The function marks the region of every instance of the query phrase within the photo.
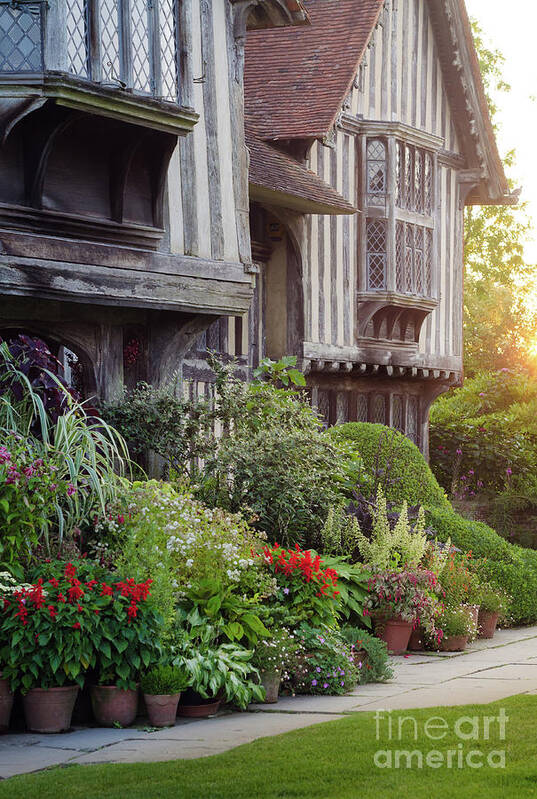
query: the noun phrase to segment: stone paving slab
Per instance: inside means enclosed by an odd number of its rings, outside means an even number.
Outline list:
[[[492,641],[477,640],[463,653],[420,653],[391,658],[395,676],[389,683],[359,686],[350,694],[340,697],[317,697],[303,696],[282,698],[276,705],[251,705],[248,712],[223,715],[205,720],[178,720],[173,728],[161,730],[84,728],[60,735],[13,734],[0,737],[0,778],[36,771],[58,765],[118,762],[148,762],[201,757],[226,751],[240,744],[343,717],[355,712],[488,703],[522,693],[537,695],[537,626],[527,628],[500,630]]]

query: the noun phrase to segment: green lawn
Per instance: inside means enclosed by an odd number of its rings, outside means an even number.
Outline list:
[[[386,720],[380,728],[380,740],[376,741],[376,725],[374,713],[355,714],[347,718],[246,745],[225,754],[199,760],[137,765],[79,766],[51,770],[32,776],[14,778],[0,783],[0,799],[140,799],[274,799],[285,797],[316,799],[383,799],[407,796],[422,799],[459,797],[463,799],[505,799],[537,796],[537,697],[518,696],[492,705],[441,708],[393,713],[392,742],[388,740]],[[436,751],[454,751],[451,767],[406,769],[404,757],[401,768],[378,769],[372,760],[379,749]],[[453,726],[463,716],[478,717],[479,740],[460,740]],[[441,716],[450,727],[444,739],[435,741],[426,737],[423,725],[433,716]],[[470,750],[480,750],[486,763],[481,768],[457,767],[461,743],[465,758]],[[489,739],[484,741],[484,716],[498,716],[503,707],[508,717],[505,739],[501,739],[500,725],[496,720],[489,724]],[[492,768],[485,760],[491,752],[505,750],[506,768]],[[414,722],[404,721],[401,741],[397,734],[398,716],[413,717],[418,724],[418,741],[415,737]],[[473,724],[465,722],[458,732],[467,736],[474,730]],[[430,726],[428,730],[431,735],[442,735],[443,728]]]

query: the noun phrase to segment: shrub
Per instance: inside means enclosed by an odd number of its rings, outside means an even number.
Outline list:
[[[156,696],[163,695],[174,695],[179,693],[190,686],[190,679],[187,673],[183,669],[164,664],[159,664],[147,672],[141,677],[140,684],[143,693]]]
[[[476,624],[469,608],[461,607],[446,607],[439,618],[439,624],[443,632],[443,640],[456,636],[467,636],[471,638],[475,638],[476,632]]]
[[[363,459],[366,472],[373,472],[375,487],[380,484],[388,501],[400,505],[406,500],[409,505],[449,507],[448,500],[418,448],[404,435],[383,425],[357,422],[353,422],[332,427],[327,434],[334,440],[351,444]]]
[[[126,571],[141,581],[150,575],[154,581],[152,591],[167,622],[173,617],[175,602],[197,582],[207,578],[219,579],[224,587],[254,580],[259,575],[259,583],[253,587],[261,592],[262,579],[261,570],[253,569],[254,559],[251,552],[260,550],[261,544],[259,537],[240,516],[229,514],[220,509],[210,509],[194,498],[188,489],[154,481],[136,482],[126,489],[121,501],[110,506],[106,515],[98,522],[97,531],[100,541],[95,548],[105,559],[112,554],[106,547],[115,549],[115,562],[119,571]]]
[[[393,678],[393,671],[389,664],[389,658],[386,643],[377,637],[358,628],[352,627],[344,627],[339,631],[342,638],[350,645],[353,652],[364,650],[366,654],[365,661],[359,669],[359,684],[365,684],[375,682],[385,682]]]
[[[476,570],[482,579],[503,590],[514,598],[510,611],[513,624],[528,624],[537,622],[537,551],[527,550],[508,543],[486,524],[465,519],[451,510],[429,508],[427,514],[427,521],[434,529],[438,539],[442,541],[451,540],[452,544],[464,552],[472,552],[471,568]]]

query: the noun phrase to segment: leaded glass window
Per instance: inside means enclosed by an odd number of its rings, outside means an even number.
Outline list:
[[[418,397],[410,396],[407,400],[407,411],[406,434],[408,438],[416,444],[418,443],[418,423],[419,421],[418,416],[419,412]]]
[[[386,288],[386,220],[369,219],[367,223],[367,268],[368,290],[381,290]]]
[[[387,170],[386,147],[384,140],[380,139],[369,139],[367,146],[367,184],[368,204],[372,206],[384,206],[386,201],[387,183]]]

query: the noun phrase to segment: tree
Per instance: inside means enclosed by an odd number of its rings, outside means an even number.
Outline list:
[[[468,206],[465,212],[465,298],[464,302],[465,370],[470,375],[482,370],[528,365],[527,354],[537,330],[537,313],[530,310],[525,297],[534,289],[537,276],[537,267],[524,261],[524,247],[531,225],[527,215],[526,204],[515,206]],[[474,37],[493,125],[497,128],[497,107],[493,96],[511,90],[502,77],[503,56],[499,51],[488,49],[484,43],[481,28],[473,21]],[[504,162],[507,169],[514,167],[515,155],[512,151],[506,157]]]

